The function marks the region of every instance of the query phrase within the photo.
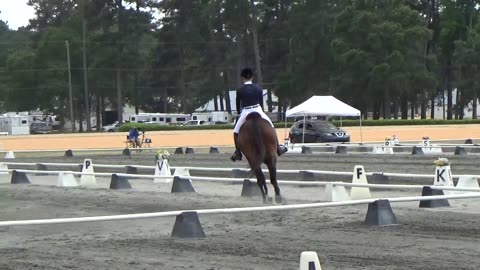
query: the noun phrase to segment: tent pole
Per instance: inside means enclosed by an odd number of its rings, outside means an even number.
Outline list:
[[[342,117],[341,115],[340,117],[340,122],[341,128],[343,128]]]
[[[284,134],[284,142],[285,144],[285,140],[287,139],[287,117],[285,113],[285,119]]]
[[[306,115],[304,115],[303,124],[302,140],[302,143],[306,143],[304,142],[305,132],[305,121]]]
[[[360,117],[360,130],[361,144],[363,144],[363,139],[362,124],[362,116],[361,113],[359,119]]]

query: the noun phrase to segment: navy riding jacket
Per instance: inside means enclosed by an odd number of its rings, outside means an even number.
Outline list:
[[[259,85],[255,84],[244,84],[241,88],[237,90],[236,100],[236,104],[237,112],[240,114],[244,107],[252,106],[258,104],[262,107],[262,111],[263,109],[263,91]]]

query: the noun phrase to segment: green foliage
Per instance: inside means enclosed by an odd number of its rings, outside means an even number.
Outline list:
[[[78,1],[70,0],[29,0],[28,4],[34,8],[35,15],[27,29],[11,31],[5,23],[0,21],[0,80],[2,110],[42,110],[57,113],[61,118],[68,115],[68,89],[65,41],[69,41],[75,118],[84,119],[84,72],[88,75],[90,111],[95,111],[98,123],[104,110],[121,108],[127,103],[139,109],[152,112],[178,112],[189,113],[215,96],[225,97],[228,90],[235,90],[240,84],[239,71],[242,66],[255,66],[254,49],[258,45],[264,88],[273,91],[279,98],[278,103],[270,105],[286,108],[298,104],[313,95],[334,95],[349,104],[362,110],[362,114],[372,113],[372,118],[413,118],[412,106],[423,118],[427,118],[427,109],[438,105],[445,90],[448,95],[447,118],[453,118],[453,109],[458,118],[463,118],[462,110],[472,101],[476,101],[480,90],[478,64],[480,60],[479,1],[463,0],[417,1],[412,0],[364,1],[330,0],[317,1],[295,0],[190,0],[140,1],[132,0]],[[88,71],[83,69],[82,27],[86,30],[85,40]],[[453,108],[452,91],[458,89],[458,106]],[[258,33],[258,41],[254,45],[253,32]],[[236,110],[219,106],[219,110]]]
[[[404,119],[398,120],[362,120],[362,126],[402,126],[417,125],[421,126],[428,125],[451,125],[474,124],[480,124],[480,119],[449,120],[437,119],[414,119],[408,120]],[[127,132],[134,127],[141,129],[143,131],[164,131],[187,130],[220,130],[229,129],[233,130],[234,125],[209,125],[191,126],[169,125],[146,124],[140,123],[126,123],[121,126],[119,130],[121,132]],[[343,120],[341,123],[340,120],[333,120],[331,123],[338,127],[359,127],[360,124],[359,120]],[[275,128],[285,128],[285,122],[274,123]],[[287,122],[286,127],[289,129],[293,124],[293,122]]]
[[[451,125],[472,124],[480,124],[480,120],[478,119],[451,120],[435,119],[399,119],[395,120],[394,119],[390,120],[362,120],[362,126],[388,126],[423,125]],[[342,126],[359,126],[359,120],[342,120]],[[336,120],[331,122],[338,127],[340,127],[340,121]]]
[[[120,126],[119,131],[123,132],[127,132],[132,128],[137,127],[135,128],[140,129],[143,131],[148,131],[171,130],[205,130],[214,129],[212,130],[219,129],[232,129],[233,131],[233,125],[227,125],[229,124],[221,125],[206,125],[192,126],[170,125],[147,124],[141,123],[127,123]]]

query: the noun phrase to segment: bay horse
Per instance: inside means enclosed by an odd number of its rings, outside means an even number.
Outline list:
[[[276,166],[277,162],[277,135],[274,128],[256,112],[252,112],[247,117],[245,122],[240,129],[238,137],[238,142],[241,150],[247,160],[252,171],[257,179],[257,183],[261,191],[264,203],[269,203],[273,201],[268,195],[268,191],[265,176],[262,171],[261,166],[264,163],[267,167],[269,171],[270,179],[275,191],[275,200],[278,204],[284,202],[284,200],[280,193],[280,189],[277,182],[277,170]]]

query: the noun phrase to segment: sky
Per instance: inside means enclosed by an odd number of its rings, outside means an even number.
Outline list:
[[[15,30],[19,27],[26,26],[30,19],[34,17],[34,12],[33,8],[27,5],[27,0],[0,0],[0,20],[6,21],[11,29]]]

